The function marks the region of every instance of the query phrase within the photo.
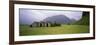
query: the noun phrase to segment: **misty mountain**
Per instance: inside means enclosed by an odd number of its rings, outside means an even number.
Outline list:
[[[53,23],[57,22],[55,23],[65,24],[73,22],[73,21],[66,16],[62,15],[55,15],[57,16],[48,17],[42,21],[48,21]],[[74,21],[75,21],[75,20],[74,19]]]

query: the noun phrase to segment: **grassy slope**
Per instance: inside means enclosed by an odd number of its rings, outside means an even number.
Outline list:
[[[89,26],[85,25],[63,25],[60,27],[37,27],[33,28],[35,27],[31,28],[28,26],[22,25],[24,26],[20,26],[20,35],[45,35],[49,34],[47,35],[56,34],[68,34],[81,33],[88,33],[89,31]]]
[[[73,24],[82,25],[89,25],[89,18],[85,16],[83,16],[83,18],[77,22]]]
[[[87,13],[88,14],[84,14],[82,17],[82,19],[72,24],[79,25],[89,25],[89,14]]]

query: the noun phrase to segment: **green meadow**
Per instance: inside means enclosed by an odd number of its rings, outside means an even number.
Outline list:
[[[89,20],[90,16],[89,18],[89,12],[84,12],[82,16],[82,17],[83,18],[78,21],[73,23],[65,24],[61,24],[61,26],[51,27],[29,27],[29,25],[24,25],[20,24],[19,28],[21,28],[19,30],[20,36],[33,35],[47,35],[60,34],[72,34],[85,33],[89,33],[89,27],[90,23],[89,25]]]
[[[89,33],[89,26],[87,25],[62,25],[59,27],[30,27],[27,25],[20,25],[20,36],[33,35],[47,35],[60,34],[71,34],[84,33]]]

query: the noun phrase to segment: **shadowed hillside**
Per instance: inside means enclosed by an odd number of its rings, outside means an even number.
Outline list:
[[[90,16],[89,18],[89,12],[83,12],[82,17],[83,18],[78,21],[73,24],[84,25],[89,25],[89,20]]]

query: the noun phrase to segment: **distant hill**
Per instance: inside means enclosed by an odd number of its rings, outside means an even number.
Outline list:
[[[53,23],[57,22],[55,23],[64,24],[71,23],[73,21],[66,16],[62,15],[57,15],[55,16],[49,17],[43,20],[44,21],[48,21]]]

